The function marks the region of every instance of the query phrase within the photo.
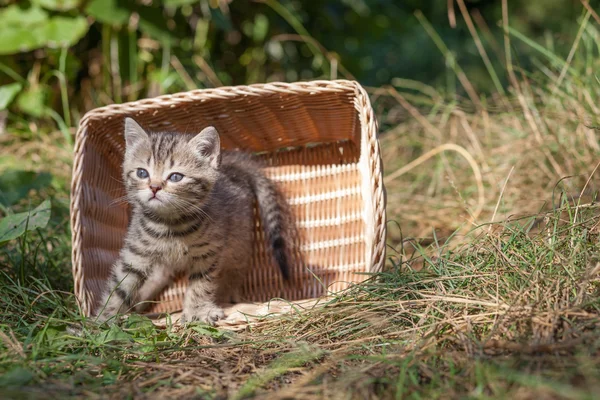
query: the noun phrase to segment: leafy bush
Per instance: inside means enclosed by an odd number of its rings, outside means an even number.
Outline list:
[[[250,2],[235,0],[37,0],[21,1],[3,0],[0,13],[0,111],[11,109],[8,122],[27,132],[28,119],[42,122],[42,126],[59,127],[68,144],[71,140],[68,129],[76,124],[82,113],[96,106],[196,88],[277,80],[292,81],[305,79],[342,77],[355,78],[368,85],[388,84],[396,77],[434,83],[452,96],[463,92],[446,66],[453,59],[460,63],[477,88],[484,92],[496,88],[490,81],[466,26],[448,24],[458,10],[449,9],[447,0],[416,1],[370,0],[325,0],[316,4],[294,0],[265,0]],[[546,0],[509,4],[514,18],[513,29],[525,35],[548,42],[557,47],[568,45],[576,30],[574,22],[581,13],[581,6],[570,0]],[[500,2],[470,0],[465,5],[476,18],[484,45],[494,53],[503,34],[496,25],[500,17]],[[449,54],[441,54],[423,27],[424,21],[433,25],[448,47]],[[535,60],[531,47],[518,42],[525,57],[520,60],[524,68]],[[503,69],[503,59],[492,57],[491,64],[496,69]],[[415,10],[422,10],[423,19],[415,18]],[[554,39],[545,34],[550,30],[556,32]],[[590,1],[592,7],[600,5],[600,0]],[[552,12],[560,7],[561,13]]]

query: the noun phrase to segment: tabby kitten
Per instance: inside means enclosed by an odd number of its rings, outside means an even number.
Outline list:
[[[120,256],[113,266],[109,286],[104,294],[98,320],[105,321],[116,314],[130,310],[143,311],[150,301],[168,285],[176,274],[183,272],[189,275],[189,286],[185,295],[182,321],[201,321],[211,324],[224,317],[222,309],[216,305],[216,301],[237,302],[243,274],[250,262],[254,227],[254,201],[258,206],[262,225],[274,257],[284,278],[288,280],[290,276],[287,236],[288,218],[284,199],[273,182],[264,175],[257,164],[242,154],[234,152],[221,152],[219,135],[215,127],[207,127],[195,136],[168,132],[146,132],[134,119],[126,118],[124,131],[126,148],[123,165],[123,175],[128,201],[132,207],[132,215]]]

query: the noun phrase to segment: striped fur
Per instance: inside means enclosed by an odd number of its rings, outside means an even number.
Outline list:
[[[200,321],[212,323],[225,316],[216,302],[235,302],[239,300],[239,290],[251,256],[254,225],[253,207],[256,200],[261,218],[261,223],[283,277],[290,279],[288,231],[289,217],[283,197],[274,184],[249,157],[240,153],[221,152],[218,133],[211,126],[195,136],[168,132],[146,133],[133,119],[127,118],[125,122],[126,149],[123,166],[123,174],[128,200],[132,207],[132,215],[120,257],[113,266],[111,278],[103,299],[98,317],[102,322],[117,314],[131,310],[142,311],[176,275],[183,272],[188,274],[189,284],[184,300],[183,321]],[[169,180],[174,172],[184,176],[180,181]],[[141,167],[148,173],[138,175]]]

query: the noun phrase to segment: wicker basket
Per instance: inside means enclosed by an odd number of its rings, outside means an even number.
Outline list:
[[[350,282],[365,280],[367,272],[381,270],[385,257],[385,199],[376,121],[367,94],[357,82],[339,80],[296,83],[276,83],[198,90],[98,108],[87,113],[81,121],[76,138],[71,202],[72,254],[75,293],[85,315],[90,315],[96,308],[112,264],[118,255],[128,223],[129,207],[114,201],[125,194],[121,179],[121,165],[124,152],[123,121],[126,116],[134,117],[148,130],[198,131],[209,125],[215,126],[221,135],[223,149],[242,149],[260,154],[267,163],[266,173],[279,184],[291,206],[299,233],[301,260],[293,269],[293,284],[283,284],[276,268],[265,255],[262,237],[257,229],[253,261],[244,290],[249,301],[265,301],[276,296],[291,301],[315,297],[345,288]],[[181,278],[163,292],[151,312],[173,312],[181,309],[187,279]]]

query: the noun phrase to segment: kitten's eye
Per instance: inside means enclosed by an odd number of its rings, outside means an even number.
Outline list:
[[[169,175],[168,180],[172,182],[178,182],[182,180],[183,179],[183,175],[179,173],[173,173]]]
[[[149,175],[148,171],[142,168],[138,168],[136,172],[137,177],[141,179],[145,179],[149,177]]]

